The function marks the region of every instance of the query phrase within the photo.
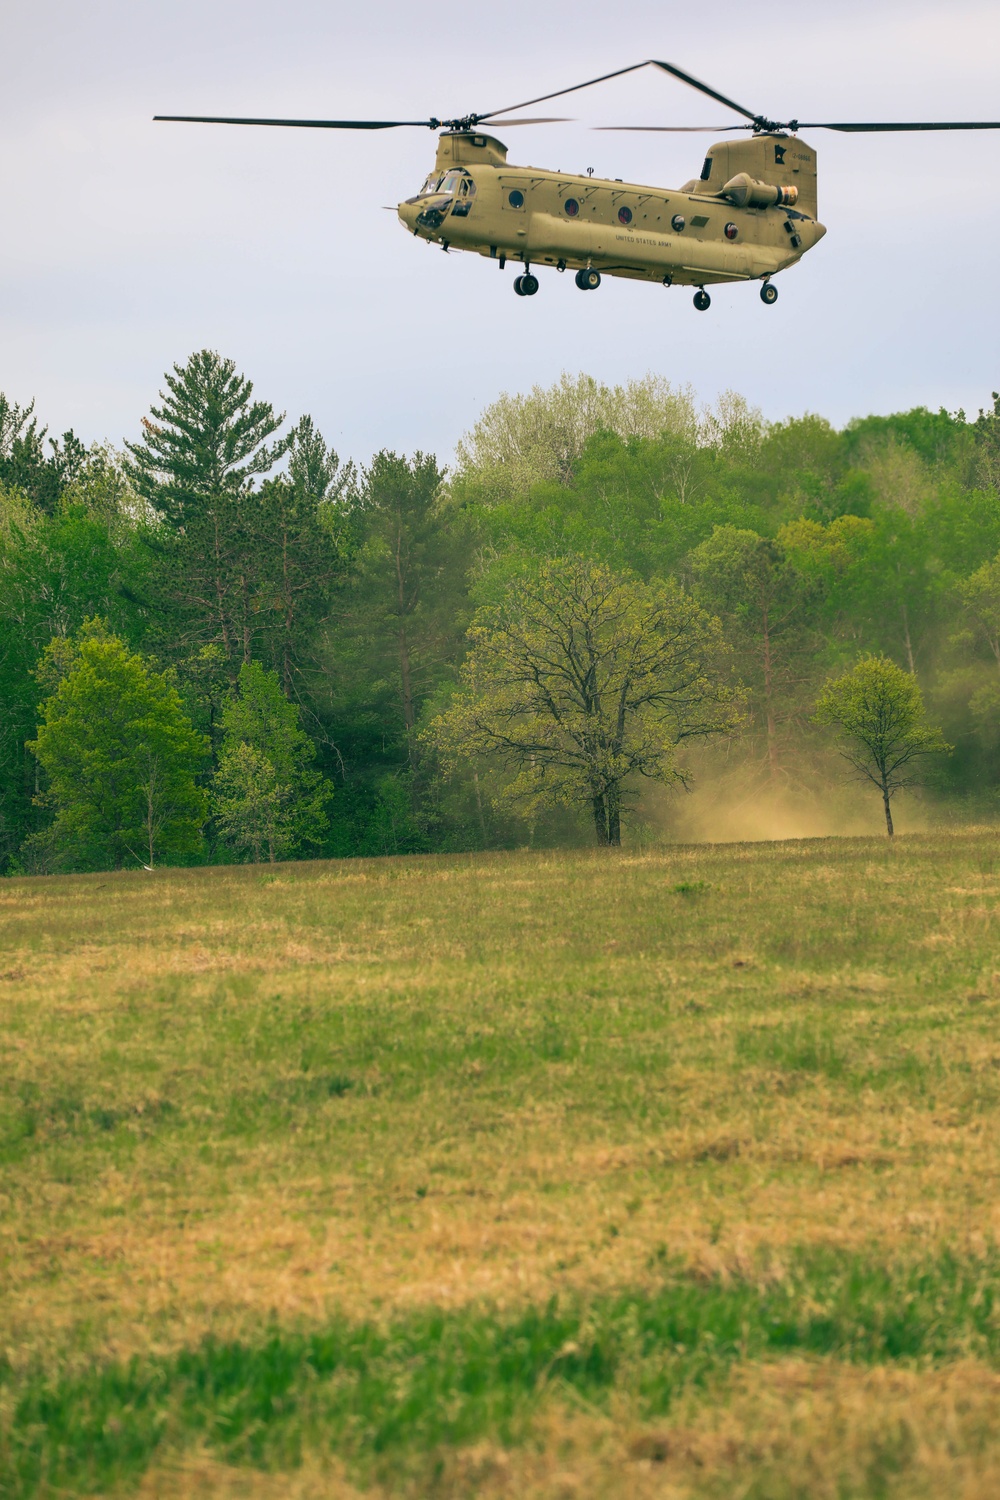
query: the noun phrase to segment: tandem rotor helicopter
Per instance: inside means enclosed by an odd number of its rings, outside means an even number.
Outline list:
[[[435,165],[419,193],[398,205],[398,218],[415,236],[449,249],[473,251],[498,261],[501,270],[509,260],[524,267],[513,283],[518,297],[533,297],[540,287],[534,268],[573,269],[580,290],[597,290],[604,275],[697,288],[693,305],[701,312],[711,306],[707,286],[730,282],[760,281],[760,300],[771,306],[779,296],[772,277],[798,262],[827,232],[817,217],[817,152],[798,137],[799,130],[823,129],[851,133],[1000,129],[1000,122],[781,123],[749,110],[671,63],[650,59],[506,108],[447,120],[385,121],[277,119],[193,116],[155,116],[155,120],[342,130],[379,130],[419,126],[440,132]],[[718,142],[709,148],[699,177],[674,190],[508,164],[506,145],[481,129],[562,122],[552,117],[502,120],[497,118],[647,67],[660,69],[744,117],[745,123],[715,127],[638,126],[600,127],[611,130],[698,133],[749,130],[750,139]]]

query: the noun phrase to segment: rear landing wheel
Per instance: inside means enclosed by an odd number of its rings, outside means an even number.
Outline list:
[[[530,273],[526,273],[517,279],[520,281],[520,295],[525,296],[532,296],[536,294],[539,288],[539,283],[536,277]]]
[[[767,282],[762,285],[760,292],[761,301],[768,305],[772,305],[778,300],[778,289],[770,283]]]
[[[586,268],[578,271],[575,278],[576,286],[582,290],[595,290],[601,285],[601,277],[599,272],[593,269]]]
[[[515,292],[519,297],[524,295],[522,287],[522,278],[520,275],[513,280],[513,288]]]
[[[711,306],[711,300],[709,295],[704,289],[700,289],[695,295],[693,300],[694,306],[698,311],[705,311]]]

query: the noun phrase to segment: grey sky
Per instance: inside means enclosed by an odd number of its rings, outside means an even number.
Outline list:
[[[754,287],[718,288],[707,315],[694,312],[689,292],[608,280],[597,294],[581,296],[570,278],[543,272],[535,299],[514,298],[510,276],[478,256],[447,255],[408,238],[386,206],[415,191],[433,162],[434,136],[418,130],[363,135],[152,124],[157,111],[402,118],[496,108],[652,55],[673,61],[762,112],[819,119],[1000,118],[1000,8],[994,3],[852,0],[770,5],[567,0],[454,9],[381,0],[351,5],[310,0],[0,0],[4,63],[0,91],[0,387],[19,402],[33,397],[53,430],[72,425],[85,439],[133,436],[169,365],[208,345],[234,357],[263,395],[294,417],[307,410],[342,454],[364,459],[378,446],[451,452],[455,440],[493,396],[583,369],[609,382],[652,371],[692,385],[704,400],[732,386],[774,418],[811,408],[841,423],[853,414],[925,404],[976,409],[1000,382],[998,133],[852,138],[819,131],[820,215],[830,232],[797,269],[779,279],[780,302],[764,309]],[[513,160],[673,186],[696,174],[710,137],[595,134],[588,127],[605,123],[725,124],[728,113],[661,75],[641,73],[563,101],[576,124],[503,131]]]

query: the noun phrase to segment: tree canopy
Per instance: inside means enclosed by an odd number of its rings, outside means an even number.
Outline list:
[[[137,671],[175,697],[193,734],[188,767],[202,810],[198,834],[173,838],[153,813],[128,812],[129,847],[158,859],[284,858],[497,847],[623,837],[651,822],[677,828],[683,785],[711,786],[715,803],[743,806],[780,797],[823,808],[843,774],[835,736],[816,708],[826,688],[869,658],[891,665],[953,750],[911,762],[933,769],[928,801],[992,817],[1000,792],[1000,396],[974,416],[924,408],[859,416],[841,429],[812,411],[769,422],[740,394],[728,391],[708,406],[656,373],[612,385],[582,374],[491,401],[459,443],[455,457],[389,450],[343,459],[309,414],[284,415],[225,354],[202,348],[166,372],[161,395],[121,445],[84,445],[21,392],[0,398],[0,872],[132,860],[106,832],[64,839],[71,791],[42,751],[58,691],[52,667],[82,646],[84,623],[97,617]],[[701,674],[697,712],[688,724],[675,697],[643,694],[681,665],[672,619]],[[566,674],[567,640],[555,641],[570,601],[595,685],[587,708]],[[120,731],[121,776],[137,787],[127,733]],[[612,703],[627,705],[620,735]],[[628,650],[649,650],[648,672]]]

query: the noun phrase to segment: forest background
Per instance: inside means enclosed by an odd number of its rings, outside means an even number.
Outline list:
[[[505,767],[489,754],[444,760],[434,731],[469,667],[469,629],[551,567],[596,565],[646,586],[664,581],[722,624],[727,684],[743,701],[740,722],[681,756],[680,770],[718,806],[813,807],[843,796],[845,765],[814,713],[824,682],[868,653],[886,656],[915,677],[953,752],[934,760],[928,794],[939,816],[993,817],[1000,787],[1000,397],[976,417],[924,410],[855,419],[840,432],[812,413],[771,424],[735,393],[702,411],[693,393],[652,375],[612,389],[583,375],[493,403],[463,440],[448,472],[433,455],[378,453],[365,468],[341,462],[306,415],[291,426],[226,359],[204,350],[167,374],[161,400],[121,449],[50,436],[33,408],[0,396],[0,868],[5,873],[290,857],[365,855],[590,842],[589,810],[564,799],[510,801]],[[687,829],[684,792],[644,794],[638,777],[624,815],[629,838]]]

